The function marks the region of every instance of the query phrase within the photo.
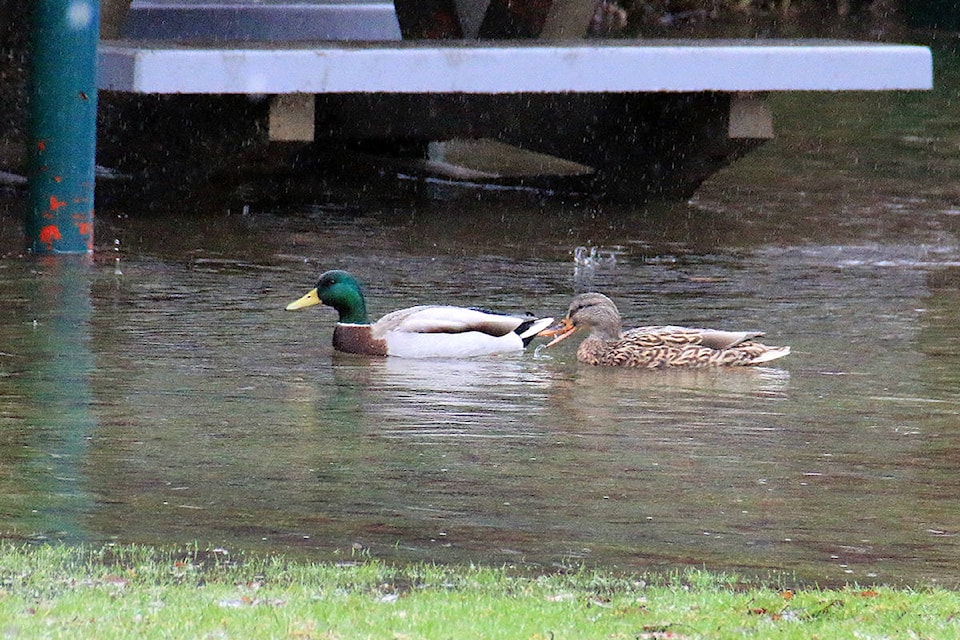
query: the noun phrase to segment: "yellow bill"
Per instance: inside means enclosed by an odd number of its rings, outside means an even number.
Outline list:
[[[320,304],[322,304],[316,288],[314,288],[302,297],[286,306],[286,310],[290,311],[297,310]]]

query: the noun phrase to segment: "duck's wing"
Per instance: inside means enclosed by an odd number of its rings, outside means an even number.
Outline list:
[[[622,337],[633,343],[637,343],[647,346],[700,346],[720,350],[737,346],[763,335],[763,332],[736,331],[727,331],[708,329],[673,326],[646,326],[625,331]]]
[[[529,327],[524,327],[523,331],[537,333],[532,329],[551,322],[545,318],[543,324],[534,318],[500,314],[478,309],[438,305],[423,305],[395,311],[386,315],[373,325],[374,334],[381,336],[392,332],[430,334],[454,334],[470,332],[477,332],[496,337],[503,336],[516,331],[527,323],[531,323]]]
[[[764,334],[760,332],[735,332],[679,327],[641,327],[624,333],[619,340],[605,346],[605,352],[595,357],[602,364],[613,364],[621,366],[656,368],[674,367],[737,366],[756,365],[783,357],[790,353],[790,347],[771,347],[752,340]]]

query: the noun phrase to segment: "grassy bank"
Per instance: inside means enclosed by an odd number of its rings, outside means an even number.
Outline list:
[[[587,571],[541,575],[507,569],[438,567],[422,565],[395,567],[373,561],[339,564],[308,564],[267,557],[237,559],[224,551],[201,553],[126,547],[95,549],[50,546],[32,547],[1,545],[0,550],[0,635],[5,638],[324,638],[738,638],[746,636],[769,638],[960,638],[960,594],[954,591],[855,587],[831,590],[803,589],[794,591],[745,584],[733,577],[693,571],[667,576],[624,576]]]

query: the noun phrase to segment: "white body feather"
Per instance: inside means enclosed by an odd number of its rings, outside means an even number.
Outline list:
[[[520,351],[524,349],[523,338],[514,331],[518,326],[534,318],[496,314],[462,307],[431,305],[425,305],[395,311],[384,316],[371,327],[372,337],[386,341],[388,355],[409,358],[468,357]],[[524,332],[524,337],[534,335],[551,323],[551,318],[537,320],[531,328]]]
[[[437,334],[393,332],[386,337],[388,355],[406,358],[458,358],[479,356],[522,351],[523,347],[522,339],[516,334],[512,332],[499,337],[492,336],[479,332],[468,332],[453,334]]]

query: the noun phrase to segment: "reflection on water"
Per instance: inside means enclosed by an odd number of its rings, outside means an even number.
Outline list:
[[[84,477],[88,442],[97,427],[89,378],[95,367],[89,344],[89,327],[91,316],[89,267],[87,257],[40,260],[28,274],[8,274],[4,280],[13,290],[15,297],[4,301],[15,310],[6,320],[16,327],[15,338],[4,342],[4,375],[0,383],[13,382],[2,394],[18,404],[21,410],[3,417],[13,419],[18,429],[4,429],[2,455],[5,460],[0,488],[18,508],[18,515],[34,526],[72,536],[84,536],[83,515],[91,506]]]
[[[919,119],[943,106],[945,93],[875,96],[878,118],[864,121],[862,96],[780,96],[781,137],[707,184],[692,203],[636,207],[492,197],[434,202],[301,206],[280,211],[139,219],[134,212],[100,212],[98,236],[104,258],[93,264],[47,263],[16,256],[16,238],[5,236],[0,271],[0,507],[6,537],[182,542],[278,550],[325,559],[361,549],[377,557],[442,561],[584,563],[635,568],[691,564],[764,573],[781,568],[804,579],[958,583],[960,356],[960,216],[944,177],[957,175],[952,154],[927,154],[927,138],[940,150],[956,142],[952,123]],[[332,310],[289,315],[282,308],[328,268],[349,268],[367,283],[371,316],[418,302],[443,302],[559,316],[577,290],[599,289],[616,300],[627,325],[666,323],[765,330],[771,343],[792,345],[793,353],[772,369],[664,372],[595,370],[576,364],[573,340],[554,349],[469,361],[372,360],[331,352]],[[588,264],[578,246],[616,260]],[[807,122],[820,104],[829,107],[820,122]],[[115,271],[113,246],[120,246],[122,273]],[[16,221],[4,213],[6,234]]]

